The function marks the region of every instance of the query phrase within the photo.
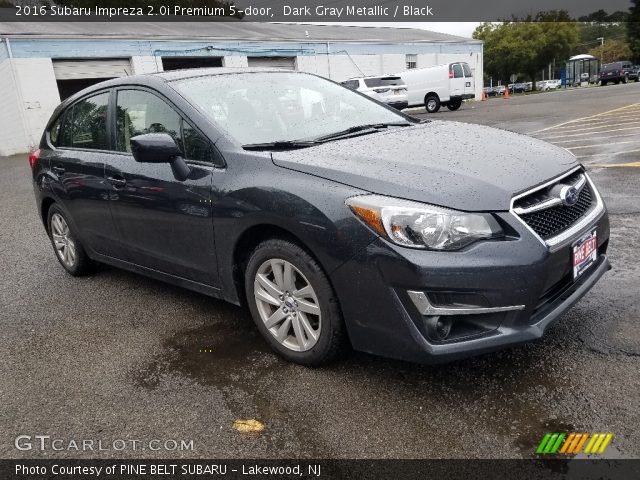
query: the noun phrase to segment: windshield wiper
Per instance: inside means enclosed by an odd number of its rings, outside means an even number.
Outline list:
[[[242,145],[242,148],[246,150],[288,150],[305,148],[310,147],[318,143],[315,141],[303,141],[293,140],[291,141],[287,140],[285,141],[279,141],[260,143],[248,144]]]
[[[370,130],[369,134],[391,126],[403,127],[412,125],[412,123],[406,122],[391,122],[389,123],[377,123],[354,126],[344,130],[313,138],[314,141],[321,142],[335,139],[351,135],[351,134],[364,132]]]

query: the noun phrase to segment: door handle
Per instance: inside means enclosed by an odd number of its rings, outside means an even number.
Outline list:
[[[57,165],[56,165],[52,167],[52,169],[56,174],[60,175],[64,174],[66,170],[65,169],[64,167]]]
[[[107,177],[107,179],[114,187],[115,188],[121,188],[125,186],[126,185],[126,181],[124,177],[117,175],[119,176],[115,176]]]

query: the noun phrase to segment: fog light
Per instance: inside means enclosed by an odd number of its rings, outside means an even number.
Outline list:
[[[451,332],[453,322],[451,318],[443,317],[430,317],[425,319],[425,323],[429,334],[433,339],[441,341],[447,339],[447,338]]]

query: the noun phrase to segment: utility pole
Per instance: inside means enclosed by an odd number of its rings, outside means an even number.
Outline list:
[[[599,37],[595,40],[597,40],[601,42],[601,56],[600,61],[601,65],[605,62],[603,61],[604,51],[604,37]]]

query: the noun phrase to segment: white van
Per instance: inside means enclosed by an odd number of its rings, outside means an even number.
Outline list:
[[[454,63],[438,65],[430,67],[408,70],[397,74],[406,83],[408,90],[408,106],[414,106],[425,105],[428,113],[436,113],[442,105],[452,110],[457,110],[461,106],[463,99],[475,98],[475,82],[470,66],[465,62]]]

